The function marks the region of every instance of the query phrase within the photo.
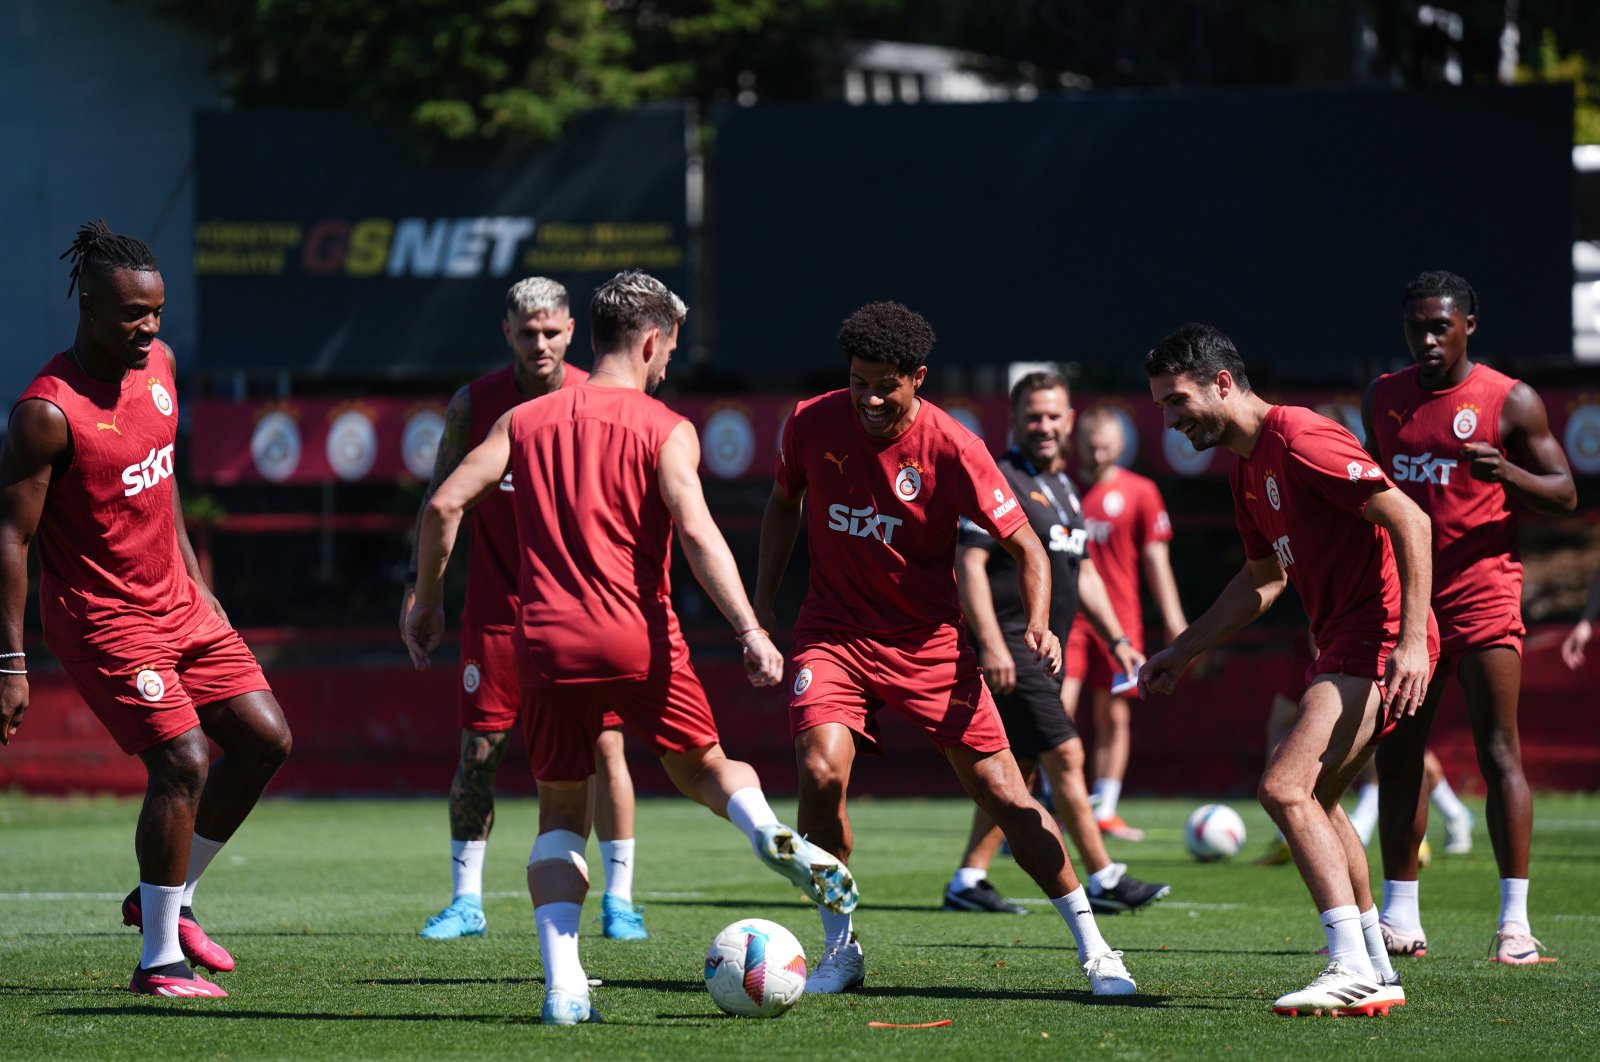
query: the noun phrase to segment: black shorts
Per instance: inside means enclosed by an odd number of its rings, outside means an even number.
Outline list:
[[[1064,709],[1060,696],[1062,680],[1060,675],[1051,676],[1020,639],[1007,636],[1006,641],[1016,667],[1016,685],[1010,694],[994,695],[1014,756],[1020,760],[1037,760],[1041,754],[1079,736],[1075,725]]]

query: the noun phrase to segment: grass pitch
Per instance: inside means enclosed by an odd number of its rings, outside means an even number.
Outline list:
[[[139,948],[136,931],[120,926],[119,900],[137,879],[131,848],[135,802],[0,797],[5,857],[0,869],[0,1057],[45,1059],[718,1058],[1018,1059],[1088,1052],[1097,1058],[1505,1058],[1600,1057],[1600,911],[1594,882],[1600,865],[1600,796],[1537,796],[1531,902],[1533,928],[1560,962],[1505,968],[1485,959],[1498,911],[1497,877],[1481,815],[1472,855],[1436,858],[1421,878],[1430,956],[1401,963],[1410,1002],[1386,1019],[1284,1019],[1269,1012],[1275,996],[1304,985],[1322,967],[1320,923],[1293,868],[1250,865],[1272,831],[1260,809],[1235,799],[1252,836],[1244,859],[1202,866],[1184,855],[1179,834],[1187,812],[1202,801],[1124,801],[1125,818],[1151,829],[1148,841],[1111,845],[1137,876],[1172,883],[1171,897],[1147,912],[1100,920],[1108,941],[1124,952],[1141,994],[1125,1001],[1091,997],[1064,925],[1009,859],[991,872],[1003,894],[1032,903],[1027,917],[943,913],[939,900],[966,831],[968,805],[952,801],[860,801],[852,806],[863,903],[855,918],[869,964],[863,992],[806,999],[778,1021],[726,1019],[700,986],[703,951],[717,929],[742,916],[770,917],[792,928],[815,959],[821,936],[816,916],[783,881],[759,865],[735,830],[681,799],[642,803],[635,898],[646,907],[648,942],[608,942],[587,922],[582,951],[606,1025],[550,1030],[537,1023],[543,982],[522,871],[536,822],[530,800],[503,800],[486,870],[488,937],[437,944],[416,939],[422,920],[449,899],[445,802],[268,801],[209,869],[195,900],[201,922],[239,960],[236,971],[215,978],[233,994],[225,1001],[157,1000],[125,991]],[[868,1021],[911,1023],[947,1019],[944,1029],[870,1029]]]

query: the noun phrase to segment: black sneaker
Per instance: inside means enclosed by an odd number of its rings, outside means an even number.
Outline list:
[[[1097,914],[1116,914],[1136,910],[1164,898],[1170,891],[1170,886],[1164,883],[1144,882],[1124,873],[1120,881],[1110,889],[1097,893],[1090,891],[1088,897],[1093,912]]]
[[[943,905],[945,910],[1023,915],[1029,913],[1026,909],[1003,898],[989,881],[985,879],[971,887],[958,891],[948,886],[944,894]]]

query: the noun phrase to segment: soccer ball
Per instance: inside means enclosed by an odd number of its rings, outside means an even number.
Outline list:
[[[742,1017],[775,1017],[784,1013],[797,1002],[803,993],[807,978],[806,957],[800,944],[790,931],[774,922],[757,917],[735,921],[716,935],[707,951],[704,974],[707,989],[718,1008],[731,1015]]]
[[[1231,807],[1221,804],[1208,804],[1198,808],[1189,816],[1185,830],[1185,842],[1188,852],[1199,861],[1207,862],[1234,856],[1240,852],[1246,840],[1246,831],[1242,819]]]

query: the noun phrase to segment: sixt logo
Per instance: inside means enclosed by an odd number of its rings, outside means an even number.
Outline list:
[[[174,444],[169,444],[158,449],[152,448],[146,458],[141,462],[130,465],[122,473],[122,481],[127,487],[124,493],[125,497],[133,497],[154,486],[173,475],[174,456]]]
[[[877,513],[873,507],[851,508],[842,504],[835,504],[828,507],[829,529],[846,532],[855,537],[875,537],[887,544],[891,543],[894,531],[903,523],[902,519]]]
[[[519,244],[534,234],[537,222],[531,217],[490,216],[459,218],[369,218],[354,222],[332,217],[311,224],[301,249],[301,267],[308,275],[325,276],[342,272],[353,277],[391,276],[466,278],[509,275]]]
[[[1395,454],[1392,459],[1392,475],[1396,482],[1429,483],[1441,485],[1449,485],[1451,471],[1458,465],[1456,460],[1435,457],[1429,452],[1415,457],[1403,454]]]

